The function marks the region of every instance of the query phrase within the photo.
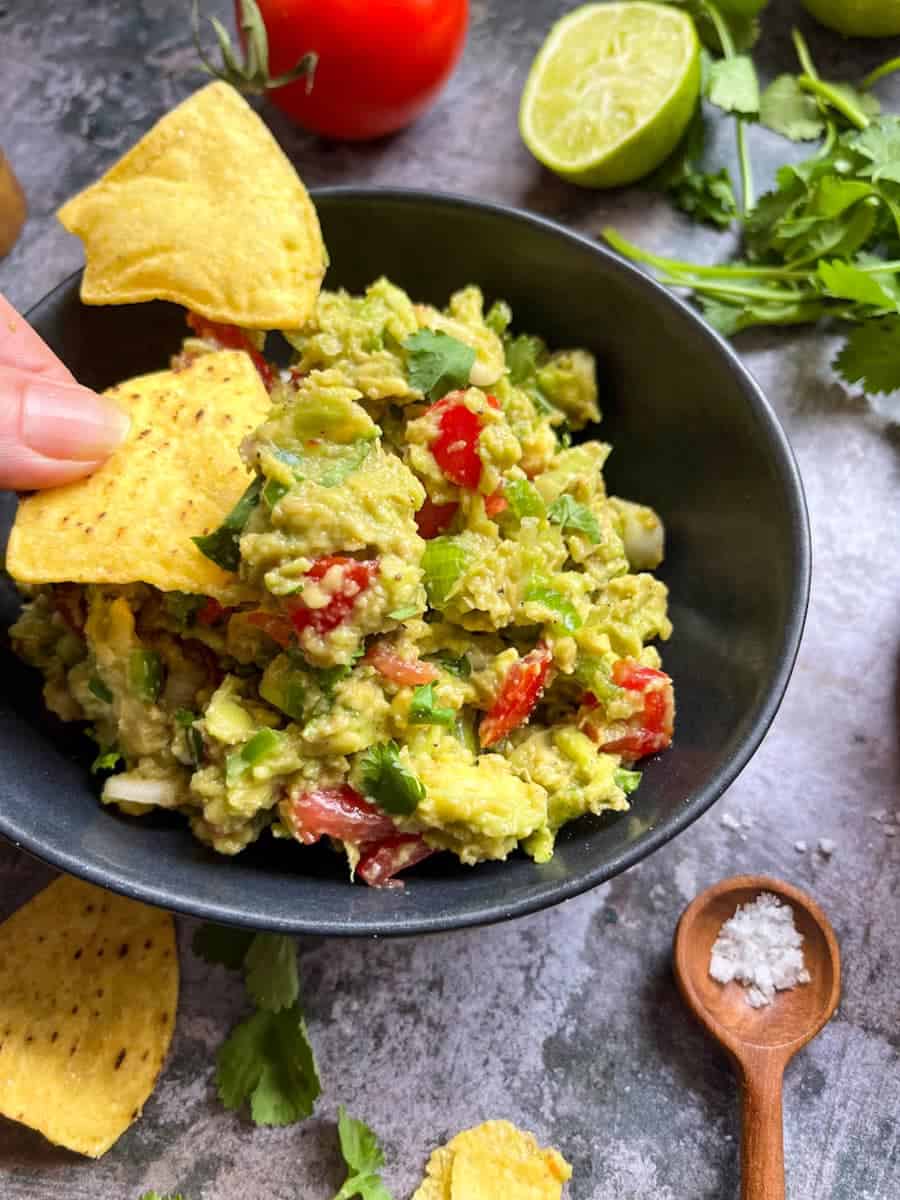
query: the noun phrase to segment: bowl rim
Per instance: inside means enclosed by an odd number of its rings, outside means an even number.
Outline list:
[[[506,901],[500,896],[459,915],[445,910],[429,917],[405,918],[401,910],[387,917],[355,919],[351,924],[336,919],[270,917],[191,897],[187,892],[139,881],[107,865],[83,864],[76,853],[44,844],[0,809],[0,834],[20,849],[51,866],[128,897],[190,916],[253,929],[306,935],[365,937],[420,935],[491,924],[527,915],[580,895],[633,866],[668,843],[706,812],[736,779],[761,744],[780,707],[797,658],[807,615],[811,583],[811,535],[805,493],[796,458],[780,421],[757,381],[730,344],[706,323],[686,301],[604,245],[545,216],[515,206],[457,193],[393,186],[341,184],[310,188],[312,201],[366,200],[479,211],[494,217],[543,230],[605,260],[607,269],[626,276],[639,288],[679,311],[694,327],[698,337],[723,358],[741,383],[748,404],[763,428],[786,492],[794,558],[787,619],[783,628],[777,668],[765,695],[744,720],[744,730],[731,756],[673,816],[650,829],[610,859],[568,880],[550,880],[517,901]],[[69,274],[27,310],[27,320],[55,294],[70,287],[83,273],[83,268]]]

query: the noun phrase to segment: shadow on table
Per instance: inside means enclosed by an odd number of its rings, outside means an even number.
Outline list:
[[[701,1030],[684,1007],[672,974],[670,962],[667,957],[663,967],[649,974],[638,1000],[643,1024],[661,1060],[672,1072],[677,1092],[682,1092],[705,1110],[706,1123],[711,1127],[718,1125],[731,1137],[721,1139],[721,1149],[717,1164],[719,1190],[714,1194],[724,1196],[736,1195],[740,1181],[740,1116],[737,1084],[726,1055]],[[697,1162],[698,1175],[703,1163]]]

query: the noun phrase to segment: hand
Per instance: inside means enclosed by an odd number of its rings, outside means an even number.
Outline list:
[[[129,417],[110,401],[77,383],[67,369],[9,303],[0,294],[0,488],[27,490],[55,486],[80,478],[96,469],[123,440],[129,428]]]

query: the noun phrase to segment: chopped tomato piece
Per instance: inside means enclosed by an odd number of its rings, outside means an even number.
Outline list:
[[[212,321],[195,312],[187,312],[187,322],[199,338],[213,341],[225,349],[236,349],[245,351],[254,363],[266,388],[271,391],[275,381],[275,373],[272,367],[252,343],[245,331],[234,325]]]
[[[478,489],[483,464],[476,448],[483,424],[477,413],[472,412],[462,400],[464,393],[460,391],[453,391],[433,405],[434,410],[440,413],[438,420],[439,434],[430,447],[433,455],[444,475],[453,483],[472,490]],[[495,396],[489,395],[486,403],[498,410],[500,406]]]
[[[552,654],[547,647],[540,645],[510,667],[502,683],[498,694],[490,710],[479,725],[479,737],[482,747],[491,746],[519,726],[526,722],[543,694],[552,661]]]
[[[508,501],[502,493],[502,488],[498,488],[495,492],[485,498],[485,511],[488,517],[493,517],[498,515],[509,507]]]
[[[375,668],[384,678],[401,685],[415,686],[432,682],[440,677],[440,672],[434,665],[418,660],[408,660],[401,657],[384,642],[376,642],[368,651],[363,660]]]
[[[283,615],[262,610],[257,610],[247,614],[247,621],[251,624],[260,629],[280,645],[285,648],[290,644],[293,634],[293,627],[289,619]]]
[[[437,536],[449,527],[458,509],[458,501],[452,501],[445,504],[436,504],[427,498],[415,517],[420,536],[425,539],[430,539]]]
[[[295,631],[300,634],[309,627],[322,637],[345,621],[352,611],[359,597],[372,583],[378,572],[378,562],[374,560],[361,561],[349,557],[333,555],[317,559],[307,573],[306,578],[318,581],[325,580],[329,587],[327,604],[317,608],[310,607],[302,600],[293,601],[288,608],[290,619]]]
[[[628,723],[628,727],[623,734],[604,743],[600,748],[606,752],[619,754],[628,759],[633,760],[664,750],[671,744],[674,725],[674,695],[670,677],[657,669],[643,666],[632,659],[622,659],[615,663],[612,673],[613,681],[619,686],[643,695],[643,708]]]
[[[434,851],[420,835],[408,835],[398,834],[364,850],[355,872],[371,887],[403,887],[403,882],[393,877],[399,872],[429,857]]]
[[[294,837],[306,844],[313,844],[323,836],[333,837],[357,845],[381,841],[394,835],[397,829],[391,818],[348,785],[314,788],[290,800],[287,805],[288,819]]]
[[[200,625],[209,626],[219,623],[227,614],[229,610],[224,607],[214,598],[210,597],[200,609],[196,612],[196,620]]]

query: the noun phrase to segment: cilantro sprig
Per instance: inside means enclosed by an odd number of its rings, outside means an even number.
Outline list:
[[[425,789],[419,778],[401,761],[397,742],[390,741],[369,747],[361,756],[360,765],[361,782],[364,793],[386,812],[392,815],[410,815],[425,797]]]
[[[605,238],[624,255],[653,268],[665,284],[691,292],[709,322],[726,336],[757,326],[805,324],[827,319],[853,324],[833,364],[840,377],[874,397],[900,390],[900,115],[883,114],[867,88],[900,65],[895,58],[874,71],[857,86],[821,78],[802,35],[794,31],[799,73],[777,77],[760,98],[760,117],[768,127],[795,141],[822,138],[819,148],[807,160],[784,165],[777,173],[774,187],[740,218],[742,238],[741,256],[729,263],[710,266],[653,255],[606,229]],[[900,421],[900,403],[895,400],[878,405],[886,415]]]
[[[423,329],[404,340],[403,347],[407,354],[407,371],[411,387],[423,392],[434,402],[452,390],[466,386],[476,356],[473,348],[442,331]]]
[[[253,1014],[236,1025],[217,1052],[215,1077],[219,1098],[225,1107],[234,1111],[249,1103],[252,1120],[258,1125],[277,1126],[294,1123],[311,1115],[322,1087],[299,999],[299,981],[295,945],[289,937],[267,933],[254,934],[207,924],[198,929],[193,940],[193,951],[207,962],[243,972],[247,991],[257,1008]]]
[[[375,1132],[361,1121],[350,1116],[342,1105],[339,1109],[338,1130],[341,1152],[348,1169],[347,1178],[332,1200],[350,1200],[354,1197],[364,1200],[394,1200],[382,1180],[380,1172],[384,1164],[384,1155]]]

